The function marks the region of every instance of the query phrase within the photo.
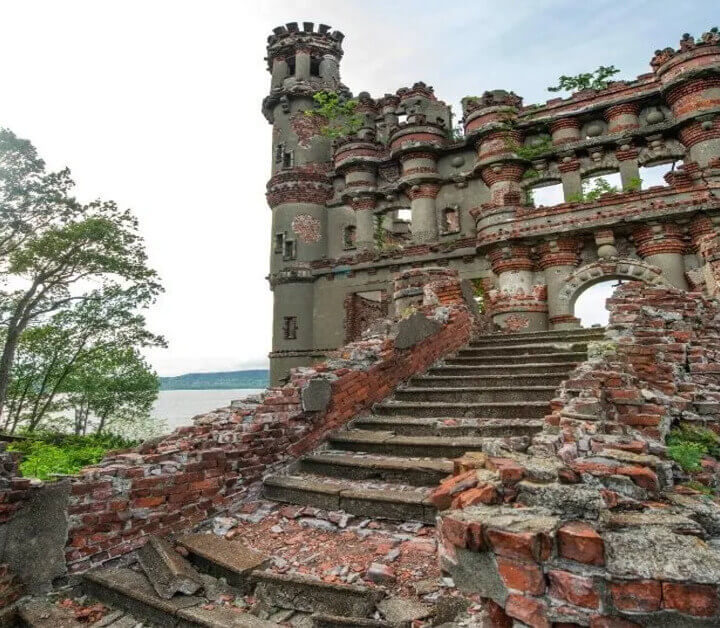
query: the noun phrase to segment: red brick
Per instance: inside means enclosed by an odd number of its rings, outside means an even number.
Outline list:
[[[672,583],[664,582],[662,585],[663,607],[669,609],[674,609],[680,612],[699,617],[710,617],[716,615],[720,609],[717,587],[712,585],[690,584]]]
[[[440,486],[432,492],[429,498],[430,502],[440,511],[449,509],[454,496],[477,485],[477,474],[474,469],[460,475],[452,477],[442,482]]]
[[[538,564],[534,563],[517,561],[498,556],[497,561],[498,572],[503,581],[508,588],[517,590],[534,595],[542,595],[545,590],[545,581],[543,573]]]
[[[512,484],[518,482],[523,478],[525,471],[523,467],[515,461],[507,458],[489,458],[486,465],[489,470],[497,470],[499,473],[500,479],[503,484]]]
[[[558,570],[553,570],[548,573],[550,581],[550,596],[557,599],[561,599],[577,606],[594,609],[599,607],[600,599],[593,582],[591,578],[576,575],[569,572]]]
[[[588,564],[599,565],[604,565],[604,542],[598,533],[588,524],[581,522],[571,522],[562,526],[558,531],[558,543],[560,555],[565,558]]]
[[[552,540],[546,533],[524,532],[518,533],[494,529],[490,529],[485,533],[495,553],[512,558],[516,558],[543,561],[549,557],[552,549]]]
[[[489,599],[485,601],[485,607],[491,623],[492,628],[512,628],[513,620],[506,614],[504,609],[493,601]]]
[[[468,523],[449,517],[443,517],[442,520],[441,533],[443,538],[456,547],[465,549],[468,545],[469,536]]]
[[[151,508],[159,506],[165,502],[165,497],[161,496],[155,496],[153,497],[144,497],[136,499],[132,502],[132,508]]]
[[[620,475],[627,475],[639,486],[648,490],[655,491],[659,490],[659,484],[657,476],[651,469],[641,466],[625,466],[617,468],[616,473]]]
[[[546,616],[547,607],[545,603],[540,600],[526,597],[516,594],[511,594],[506,598],[505,608],[505,612],[511,617],[518,619],[533,628],[550,628],[551,625]]]
[[[484,484],[484,485],[467,490],[461,493],[455,497],[451,505],[453,509],[460,509],[480,503],[485,504],[494,504],[499,503],[500,497],[496,488],[490,484]]]
[[[662,590],[660,581],[648,580],[640,580],[636,581],[630,581],[610,583],[610,591],[614,605],[620,610],[627,611],[640,611],[649,612],[659,610],[661,605]]]

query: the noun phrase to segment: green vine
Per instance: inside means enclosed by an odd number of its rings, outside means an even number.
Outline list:
[[[581,73],[574,76],[560,75],[558,85],[546,88],[551,92],[568,91],[573,92],[587,89],[602,90],[607,88],[609,83],[608,79],[621,71],[612,65],[610,66],[599,66],[594,72],[588,73]]]
[[[551,138],[546,136],[541,136],[541,142],[531,146],[529,145],[521,145],[514,141],[506,137],[506,146],[510,152],[514,152],[519,158],[531,161],[553,150],[553,147]]]
[[[568,202],[592,202],[597,200],[602,196],[606,194],[617,194],[621,192],[617,187],[612,185],[603,177],[594,178],[593,184],[588,181],[583,181],[582,186],[582,193],[573,195],[568,198]],[[634,177],[623,187],[622,192],[631,192],[641,190],[642,179],[638,177]]]
[[[363,117],[355,113],[358,103],[357,99],[342,99],[336,91],[324,90],[315,93],[313,97],[315,108],[302,112],[308,116],[316,116],[324,119],[325,123],[320,130],[321,134],[333,139],[354,134],[362,127]]]

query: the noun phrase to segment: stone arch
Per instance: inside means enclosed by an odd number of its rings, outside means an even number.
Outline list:
[[[661,269],[638,259],[626,258],[611,258],[593,262],[578,268],[568,277],[558,295],[558,310],[557,315],[572,317],[576,300],[583,291],[593,285],[609,279],[625,279],[642,282],[655,286],[672,287],[663,276]]]

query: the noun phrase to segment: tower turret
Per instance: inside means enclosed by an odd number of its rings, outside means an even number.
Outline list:
[[[292,22],[274,29],[268,39],[267,54],[268,69],[271,74],[270,94],[263,101],[263,113],[273,127],[271,177],[267,185],[267,199],[272,211],[272,238],[269,282],[274,293],[273,340],[271,356],[271,383],[276,384],[291,367],[309,364],[316,355],[317,346],[314,340],[314,277],[311,269],[312,262],[327,256],[327,226],[326,203],[333,191],[328,174],[332,166],[332,138],[322,130],[326,120],[308,113],[315,105],[313,97],[318,91],[333,91],[344,97],[351,96],[340,81],[339,66],[343,54],[342,47],[343,34],[322,24],[317,27],[311,22],[298,23]]]

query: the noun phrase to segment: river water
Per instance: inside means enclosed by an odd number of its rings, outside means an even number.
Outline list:
[[[228,406],[232,401],[260,391],[255,389],[229,389],[227,390],[170,390],[160,391],[152,412],[152,416],[165,421],[170,430],[180,426],[191,424],[191,418],[197,415],[211,411],[217,408]]]

